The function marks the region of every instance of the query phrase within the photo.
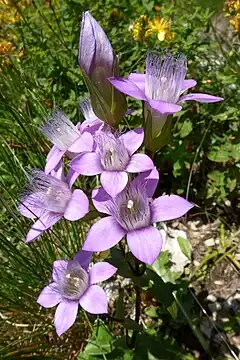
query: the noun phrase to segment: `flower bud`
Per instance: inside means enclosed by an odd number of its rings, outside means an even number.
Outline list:
[[[118,77],[118,60],[114,53],[110,43],[105,33],[101,27],[91,15],[88,11],[83,14],[80,36],[79,51],[79,64],[83,74],[83,76],[89,91],[93,110],[97,117],[107,123],[112,127],[116,127],[126,112],[127,108],[125,96],[112,86],[110,82],[106,79],[113,76]]]

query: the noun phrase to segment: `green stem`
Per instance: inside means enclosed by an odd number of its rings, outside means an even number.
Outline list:
[[[135,307],[135,320],[138,325],[139,323],[141,311],[141,290],[139,286],[135,285],[136,298]],[[131,348],[134,348],[135,346],[137,336],[138,332],[137,330],[134,330],[132,335],[131,342]],[[140,276],[140,269],[138,260],[135,260],[135,274],[138,276]]]

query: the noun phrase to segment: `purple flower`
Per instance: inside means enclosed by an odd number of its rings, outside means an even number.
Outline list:
[[[121,78],[109,78],[109,81],[120,91],[137,99],[147,102],[151,108],[163,114],[171,114],[181,110],[179,103],[189,100],[194,100],[208,103],[222,101],[223,98],[201,93],[194,93],[180,96],[183,92],[196,85],[196,81],[191,79],[189,80],[185,80],[185,76],[187,71],[187,61],[185,56],[181,54],[174,56],[169,53],[163,53],[159,55],[150,52],[147,56],[146,63],[146,74],[132,73],[127,79]]]
[[[127,106],[125,96],[114,88],[107,79],[118,74],[118,60],[114,53],[111,45],[104,31],[95,19],[91,15],[89,12],[84,12],[83,15],[81,27],[79,47],[79,54],[78,58],[80,67],[85,81],[89,91],[94,112],[100,119],[114,127],[120,122],[126,111]]]
[[[71,261],[63,260],[54,261],[52,277],[54,281],[44,288],[37,300],[40,305],[46,308],[50,308],[58,305],[57,309],[56,309],[54,321],[57,334],[60,336],[72,326],[76,319],[79,304],[86,311],[92,314],[104,314],[108,312],[108,305],[106,293],[104,291],[101,287],[95,284],[108,279],[116,273],[118,269],[106,262],[101,262],[94,264],[89,270],[89,261],[90,263],[92,252],[80,251]]]
[[[95,152],[91,152],[80,155],[73,159],[70,165],[73,170],[82,175],[94,175],[101,174],[100,180],[103,187],[107,193],[114,197],[124,189],[128,182],[128,173],[134,173],[146,171],[152,169],[154,165],[151,159],[145,154],[139,153],[134,155],[134,153],[142,144],[144,137],[143,129],[140,128],[133,130],[121,135],[119,133],[113,132],[108,128],[105,128],[95,134],[94,139],[97,145]]]
[[[54,145],[50,151],[46,159],[46,163],[45,172],[48,174],[55,168],[62,158],[65,153],[71,158],[80,153],[86,151],[92,151],[93,145],[93,139],[89,129],[85,129],[82,131],[80,126],[76,126],[65,116],[63,112],[57,110],[53,115],[53,117],[42,126],[41,125],[41,129],[44,134]]]
[[[43,173],[43,171],[33,170],[31,178],[25,190],[25,194],[22,199],[19,208],[20,213],[24,216],[30,218],[38,218],[29,231],[26,238],[26,243],[30,242],[38,238],[42,233],[48,229],[63,217],[68,220],[73,221],[77,220],[83,217],[88,213],[89,207],[89,200],[83,191],[79,189],[71,190],[71,187],[76,178],[74,172],[70,172],[67,182],[63,176],[62,169],[59,164],[59,170],[53,171],[52,175]]]
[[[174,195],[167,195],[151,200],[157,186],[159,176],[155,167],[153,170],[140,174],[119,194],[113,199],[105,192],[103,188],[95,189],[92,197],[93,203],[97,210],[110,216],[101,219],[90,228],[85,241],[83,245],[83,249],[89,251],[104,251],[114,246],[126,235],[128,246],[135,257],[144,263],[151,264],[157,259],[162,247],[162,238],[158,229],[152,225],[155,223],[175,219],[182,216],[194,206],[181,197]]]

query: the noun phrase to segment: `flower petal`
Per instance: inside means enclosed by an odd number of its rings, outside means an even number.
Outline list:
[[[181,106],[174,103],[170,103],[163,101],[159,100],[155,100],[149,99],[148,102],[151,107],[155,110],[163,114],[172,114],[181,110],[182,108]]]
[[[73,221],[78,220],[83,217],[88,213],[89,209],[89,202],[88,198],[85,193],[81,190],[76,188],[73,192],[66,209],[64,213],[64,217],[68,220]]]
[[[43,209],[36,206],[34,206],[34,197],[33,197],[30,195],[28,195],[23,198],[20,205],[19,205],[18,209],[21,214],[22,215],[28,218],[40,217],[43,213],[44,211]]]
[[[64,174],[64,170],[62,161],[61,159],[52,171],[51,169],[50,175],[64,182],[66,181],[65,175]]]
[[[133,83],[145,93],[145,81],[146,75],[141,73],[132,73],[128,76],[128,80],[132,81]]]
[[[156,168],[155,166],[152,170],[142,173],[141,173],[135,178],[134,178],[132,182],[135,183],[135,182],[139,182],[144,185],[145,189],[146,189],[147,195],[148,197],[152,198],[154,194],[158,184],[159,180],[159,173]]]
[[[53,264],[53,268],[52,277],[54,282],[57,283],[58,283],[61,278],[62,277],[64,272],[67,268],[68,262],[67,260],[55,260]]]
[[[137,86],[131,81],[123,78],[118,78],[110,77],[112,78],[108,78],[108,79],[113,86],[121,92],[130,96],[136,99],[141,100],[147,100],[144,92]]]
[[[99,221],[92,225],[88,233],[82,248],[84,250],[97,252],[100,251],[104,251],[112,247],[118,243],[124,236],[126,232],[116,221],[112,216],[108,216],[99,220]]]
[[[64,151],[59,149],[55,144],[50,151],[46,159],[46,161],[45,170],[44,170],[46,174],[49,174],[58,164],[61,160],[65,152]]]
[[[55,313],[54,322],[57,334],[60,336],[72,326],[76,319],[78,310],[78,302],[76,301],[72,301],[64,299],[58,306]]]
[[[213,96],[208,94],[198,93],[191,93],[193,94],[188,94],[181,97],[180,98],[178,102],[182,102],[190,100],[194,100],[199,102],[208,103],[223,101],[224,99],[220,97]]]
[[[52,226],[63,217],[62,216],[61,214],[57,214],[52,212],[46,211],[32,226],[27,235],[25,243],[28,243],[35,240],[36,239],[40,236],[41,236],[43,232],[50,228]]]
[[[126,170],[127,171],[131,173],[144,172],[150,170],[154,168],[154,166],[153,162],[150,157],[145,154],[139,153],[138,154],[134,154],[131,158]]]
[[[136,230],[132,231],[127,234],[127,242],[130,249],[134,256],[141,261],[149,265],[153,264],[157,257],[158,257],[162,247],[162,238],[159,230],[153,226],[149,226],[149,227]]]
[[[56,306],[61,300],[61,296],[58,290],[58,288],[56,284],[55,283],[51,283],[43,289],[38,298],[37,301],[40,305],[46,308],[50,308]]]
[[[92,258],[92,252],[90,251],[86,251],[82,250],[77,253],[76,254],[73,259],[74,260],[78,261],[83,268],[87,270],[89,266],[89,264]]]
[[[141,145],[142,145],[144,138],[144,132],[143,128],[136,128],[136,129],[129,131],[120,136],[120,139],[122,139],[126,148],[127,148],[129,155],[131,155],[138,150]]]
[[[100,158],[99,154],[93,152],[89,152],[78,156],[73,159],[70,164],[70,166],[72,169],[80,174],[90,176],[100,174],[103,170],[102,166],[101,165]]]
[[[72,188],[72,186],[76,180],[77,180],[80,175],[79,173],[75,171],[71,168],[70,167],[67,177],[67,182],[70,188]]]
[[[93,267],[92,267],[89,272],[90,278],[90,285],[94,284],[98,282],[104,281],[108,279],[114,275],[117,271],[118,269],[112,265],[107,262],[101,262],[94,264]]]
[[[178,218],[182,216],[190,210],[190,209],[195,206],[183,198],[179,196],[175,195],[167,195],[156,198],[152,203],[150,206],[151,206],[152,218],[152,222],[166,221]]]
[[[88,132],[84,132],[68,149],[68,151],[75,153],[90,152],[92,151],[93,147],[93,139],[92,135]]]
[[[197,82],[195,80],[191,79],[186,79],[188,80],[184,80],[183,83],[182,87],[181,92],[182,93],[189,89],[190,88],[194,87],[195,85],[196,87]]]
[[[79,300],[79,303],[85,311],[86,311],[93,314],[101,314],[108,313],[108,304],[107,297],[105,292],[100,286],[96,285],[91,285]]]
[[[111,211],[110,210],[112,202],[112,199],[110,195],[105,191],[103,187],[95,189],[92,192],[92,200],[93,204],[98,211],[106,214],[111,215]]]
[[[128,182],[128,176],[126,172],[124,171],[103,171],[100,177],[101,184],[106,191],[111,197],[114,197],[123,190],[126,186]]]

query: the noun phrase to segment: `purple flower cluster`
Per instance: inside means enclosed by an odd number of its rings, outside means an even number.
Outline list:
[[[125,238],[130,250],[137,259],[149,265],[153,264],[159,255],[162,247],[162,239],[156,223],[179,218],[188,212],[194,205],[177,195],[166,195],[154,198],[154,194],[158,184],[159,174],[151,158],[144,153],[142,147],[145,134],[143,128],[137,128],[124,132],[116,128],[113,115],[125,113],[125,109],[112,110],[126,97],[114,90],[113,86],[120,91],[137,99],[143,100],[148,107],[162,114],[173,114],[181,109],[180,103],[187,100],[197,100],[203,102],[215,102],[223,99],[211,95],[195,93],[181,96],[184,91],[196,85],[195,80],[185,80],[187,67],[185,55],[174,56],[168,53],[159,54],[149,53],[146,62],[146,74],[133,73],[126,79],[116,78],[113,70],[116,59],[108,39],[100,26],[90,14],[85,12],[81,30],[79,61],[91,95],[91,103],[88,99],[79,105],[85,120],[75,126],[59,109],[41,127],[41,131],[54,145],[47,156],[45,170],[33,170],[21,200],[19,210],[22,215],[36,220],[26,236],[26,244],[35,240],[62,218],[73,222],[82,218],[89,212],[89,198],[81,189],[72,189],[79,176],[100,176],[101,187],[92,190],[92,202],[98,213],[106,215],[92,225],[87,234],[81,251],[74,256],[73,260],[56,260],[53,265],[52,282],[43,289],[37,301],[42,306],[46,308],[58,305],[55,314],[55,325],[58,335],[64,333],[75,321],[79,305],[86,311],[93,314],[107,314],[107,300],[105,292],[96,283],[106,280],[115,274],[118,269],[106,262],[99,262],[89,268],[92,252],[104,251],[112,247]],[[69,168],[68,175],[64,175],[64,168],[67,164]],[[101,119],[94,114],[101,114]]]

